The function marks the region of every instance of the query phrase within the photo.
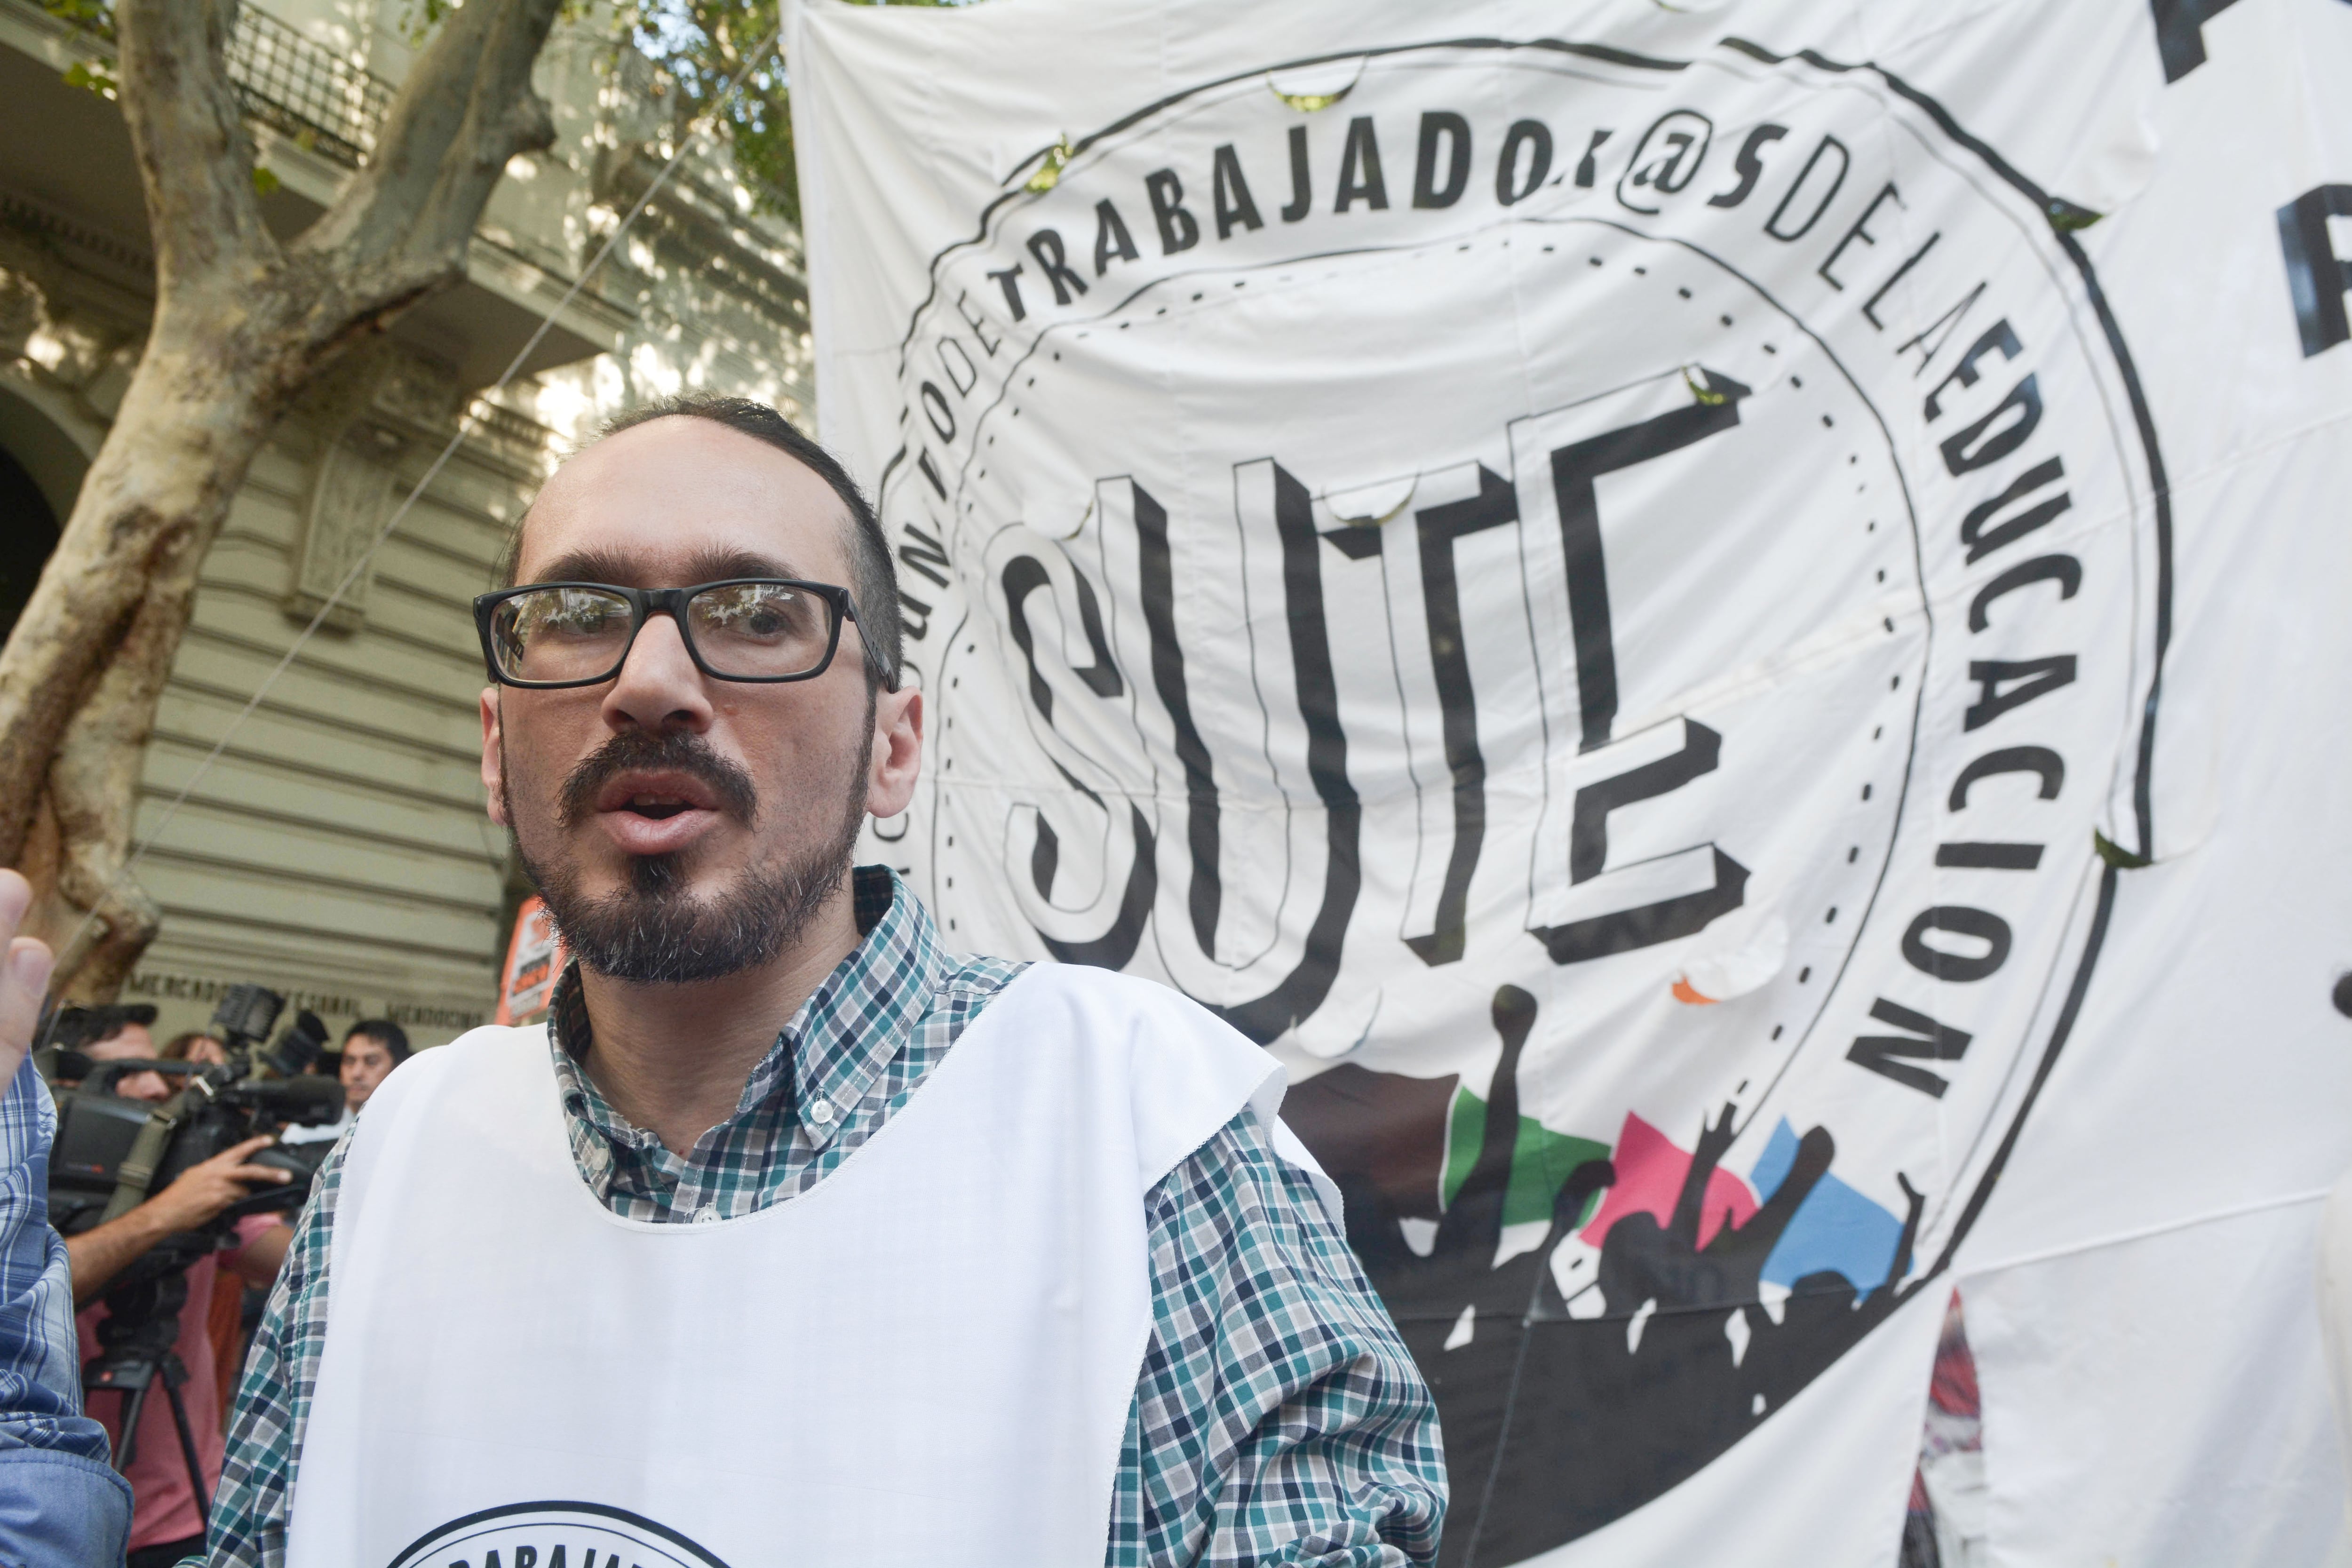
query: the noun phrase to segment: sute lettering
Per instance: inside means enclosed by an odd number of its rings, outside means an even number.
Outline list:
[[[1550,457],[1567,569],[1567,594],[1575,642],[1582,724],[1581,749],[1591,750],[1608,742],[1618,707],[1613,631],[1596,489],[1600,478],[1665,455],[1737,426],[1748,387],[1727,376],[1701,370],[1713,402],[1701,402],[1555,450]]]
[[[1477,468],[1477,495],[1419,510],[1415,515],[1422,591],[1441,716],[1443,744],[1453,780],[1454,837],[1431,933],[1405,937],[1408,947],[1432,966],[1458,961],[1465,952],[1467,890],[1484,843],[1486,766],[1478,745],[1475,700],[1465,643],[1454,551],[1458,539],[1518,521],[1515,487],[1480,464]]]

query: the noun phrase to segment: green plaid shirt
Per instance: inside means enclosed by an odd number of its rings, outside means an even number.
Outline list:
[[[1116,1477],[1106,1560],[1110,1568],[1197,1564],[1391,1568],[1434,1562],[1447,1492],[1435,1410],[1423,1383],[1373,1290],[1304,1177],[1273,1152],[1265,1131],[1246,1110],[1153,1188],[1146,1202],[1155,1317]],[[748,1080],[736,1112],[681,1157],[613,1111],[580,1066],[593,1041],[575,973],[559,983],[549,1031],[577,1164],[585,1182],[614,1213],[657,1222],[747,1215],[807,1190],[895,1113],[1020,964],[943,953],[931,918],[886,868],[859,868],[855,880],[861,945],[803,1005]],[[213,1510],[207,1559],[213,1568],[280,1568],[289,1500],[328,1324],[329,1239],[346,1145],[339,1144],[325,1163],[250,1350]]]

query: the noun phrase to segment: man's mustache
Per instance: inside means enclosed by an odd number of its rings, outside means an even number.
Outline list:
[[[700,736],[686,731],[662,733],[631,731],[618,733],[574,766],[566,779],[559,797],[561,819],[566,828],[575,827],[595,813],[597,796],[610,781],[621,773],[639,770],[674,771],[690,774],[712,789],[720,809],[748,826],[754,825],[759,806],[756,787],[747,770],[721,755]]]

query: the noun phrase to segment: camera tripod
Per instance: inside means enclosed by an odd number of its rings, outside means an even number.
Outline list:
[[[96,1327],[100,1349],[83,1367],[86,1391],[112,1390],[122,1396],[114,1468],[126,1474],[135,1456],[139,1425],[151,1394],[160,1382],[171,1411],[200,1525],[209,1529],[209,1490],[182,1391],[190,1373],[174,1349],[187,1293],[186,1268],[210,1249],[210,1242],[177,1236],[142,1259],[137,1279],[112,1288],[102,1297],[110,1315]],[[190,1241],[202,1248],[187,1256]]]

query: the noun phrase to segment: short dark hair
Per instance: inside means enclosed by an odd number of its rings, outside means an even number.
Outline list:
[[[394,1067],[406,1060],[412,1053],[408,1039],[402,1026],[387,1019],[364,1020],[353,1025],[346,1033],[343,1043],[347,1046],[353,1037],[365,1037],[382,1045],[391,1057]]]
[[[156,1006],[145,1004],[130,1004],[67,1008],[59,1016],[52,1031],[52,1043],[59,1047],[77,1050],[109,1040],[131,1026],[152,1026],[158,1015]]]
[[[901,675],[902,638],[896,567],[877,513],[846,469],[835,457],[771,406],[748,398],[696,393],[663,398],[615,416],[602,426],[590,446],[633,427],[667,417],[700,418],[723,426],[787,453],[825,480],[841,500],[852,521],[847,538],[853,581],[848,584],[856,605],[860,634],[868,653],[869,678],[896,690]],[[499,586],[515,586],[519,572],[523,523],[518,521],[500,563]]]

